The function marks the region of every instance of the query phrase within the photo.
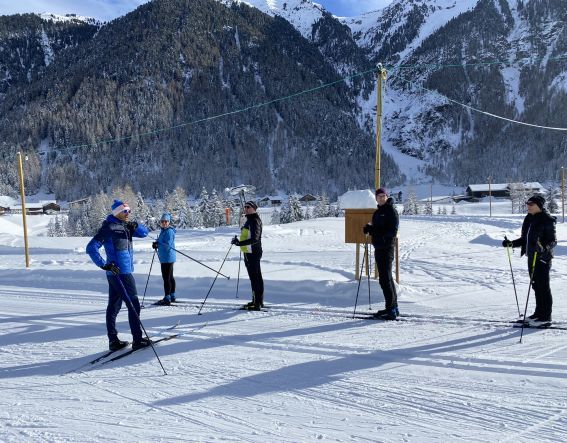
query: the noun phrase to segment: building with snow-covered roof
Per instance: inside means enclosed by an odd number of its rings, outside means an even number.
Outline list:
[[[510,198],[510,190],[514,183],[499,183],[491,184],[485,183],[487,184],[472,184],[468,185],[465,191],[466,197],[470,199],[478,199],[486,197],[490,195],[493,197]],[[525,192],[537,194],[546,191],[539,182],[528,182],[523,184]]]

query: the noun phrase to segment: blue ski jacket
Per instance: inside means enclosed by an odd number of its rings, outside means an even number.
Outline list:
[[[173,263],[176,261],[175,242],[175,228],[170,226],[166,228],[161,228],[161,231],[157,239],[158,245],[157,251],[159,259],[161,263]]]
[[[134,228],[135,223],[125,223],[112,215],[109,215],[96,234],[87,245],[86,252],[94,263],[100,267],[110,263],[115,263],[120,269],[120,274],[129,274],[134,272],[132,238],[134,237],[145,238],[149,233],[148,227],[138,223]],[[99,252],[100,247],[104,247],[106,255],[106,262]],[[111,271],[107,271],[107,275],[111,275]]]

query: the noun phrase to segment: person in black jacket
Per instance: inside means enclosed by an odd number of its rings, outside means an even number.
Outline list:
[[[264,285],[261,271],[260,262],[262,255],[262,246],[261,242],[262,228],[262,222],[256,211],[257,207],[256,203],[252,201],[247,201],[244,206],[246,221],[242,227],[240,239],[235,236],[232,240],[232,244],[239,246],[244,256],[244,262],[251,282],[252,292],[252,301],[243,307],[246,309],[258,311],[263,307],[264,291]]]
[[[551,323],[552,305],[552,297],[549,278],[553,255],[553,249],[557,243],[555,225],[557,220],[548,213],[545,207],[545,198],[539,195],[534,195],[526,201],[528,215],[524,219],[521,231],[521,237],[512,241],[506,239],[501,243],[505,247],[521,247],[521,256],[526,255],[528,260],[528,270],[530,275],[535,296],[536,304],[535,312],[526,318],[530,326],[542,326]]]
[[[374,314],[375,317],[386,320],[395,320],[399,314],[395,284],[392,275],[392,268],[394,257],[395,238],[397,237],[399,222],[399,216],[394,204],[393,199],[388,197],[387,189],[383,188],[376,189],[375,195],[378,206],[372,217],[372,222],[364,226],[363,233],[372,235],[372,241],[375,251],[375,259],[379,274],[379,283],[385,299],[385,309],[381,310]]]

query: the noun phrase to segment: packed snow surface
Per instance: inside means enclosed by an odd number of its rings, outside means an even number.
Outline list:
[[[489,215],[481,203],[477,214],[465,215],[460,205],[458,215],[401,217],[400,228],[400,284],[398,288],[402,321],[388,322],[351,319],[359,283],[354,280],[355,246],[344,244],[344,218],[315,219],[286,225],[266,225],[263,237],[266,312],[247,312],[234,309],[250,299],[250,285],[242,265],[237,299],[238,250],[229,247],[236,228],[177,231],[177,249],[218,270],[228,251],[222,271],[232,279],[218,278],[200,316],[196,312],[213,282],[214,273],[179,254],[175,269],[179,306],[162,308],[150,304],[163,296],[159,266],[153,255],[150,238],[135,241],[135,275],[141,300],[147,283],[142,320],[150,335],[169,334],[166,328],[179,322],[180,337],[155,346],[168,375],[164,375],[150,348],[112,363],[69,373],[107,349],[104,323],[107,286],[104,272],[94,266],[84,251],[88,238],[46,238],[47,216],[29,217],[31,268],[25,270],[20,218],[0,215],[0,390],[0,442],[310,442],[564,442],[567,431],[567,330],[526,330],[520,344],[520,330],[505,322],[518,317],[507,252],[500,245],[502,237],[517,238],[523,215]],[[556,255],[551,274],[555,324],[567,326],[567,261],[567,227],[559,222]],[[366,276],[361,282],[356,312],[363,314],[382,308],[383,300],[377,281],[370,278],[371,310]],[[520,306],[523,311],[528,285],[525,259],[515,250],[511,258]],[[125,308],[118,317],[121,338],[131,340]],[[532,293],[527,314],[534,310]]]

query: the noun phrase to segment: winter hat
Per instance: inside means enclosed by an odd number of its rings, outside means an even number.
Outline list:
[[[257,208],[257,204],[253,201],[249,200],[251,201],[247,201],[246,200],[245,205],[251,206],[255,211]]]
[[[170,213],[166,212],[164,212],[161,217],[160,221],[166,221],[171,222],[171,217]]]
[[[532,202],[536,204],[540,209],[541,210],[543,210],[545,205],[545,199],[543,196],[539,195],[534,195],[528,199],[526,203]]]
[[[375,195],[382,194],[388,195],[388,193],[386,188],[381,187],[377,189],[376,190]]]
[[[115,216],[119,214],[124,211],[126,211],[130,212],[131,210],[128,204],[119,200],[115,199],[111,207],[112,211],[112,214]]]

